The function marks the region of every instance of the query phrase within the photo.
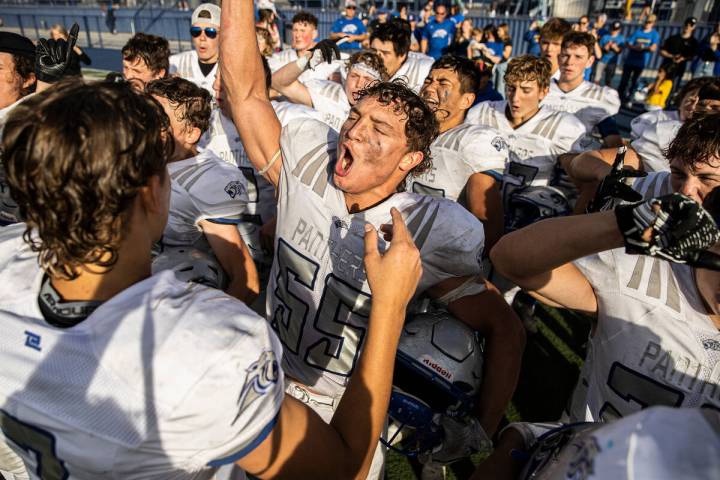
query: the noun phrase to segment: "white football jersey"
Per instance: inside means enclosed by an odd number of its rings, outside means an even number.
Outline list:
[[[642,114],[631,121],[631,146],[639,156],[646,171],[669,171],[669,164],[663,152],[674,138],[682,124],[677,111],[655,110]]]
[[[476,173],[487,173],[500,180],[508,158],[508,143],[497,130],[484,126],[462,124],[439,135],[431,145],[432,167],[421,175],[415,177],[409,176],[407,180],[407,191],[451,199],[467,206],[464,190],[470,176]]]
[[[411,89],[418,94],[425,80],[429,73],[434,62],[433,58],[423,54],[415,52],[408,52],[407,59],[394,75],[391,77],[390,81],[398,79],[404,80]]]
[[[279,184],[278,213],[275,254],[268,293],[267,307],[268,319],[284,345],[284,367],[287,374],[324,395],[336,396],[342,393],[357,362],[365,338],[371,297],[363,262],[364,250],[364,227],[367,222],[375,226],[391,223],[390,208],[395,207],[401,211],[421,253],[423,273],[416,295],[448,278],[480,274],[484,239],[483,225],[456,202],[404,192],[395,194],[380,204],[359,213],[348,214],[344,193],[334,185],[332,169],[335,161],[337,136],[330,128],[315,120],[298,120],[289,124],[283,131],[281,142],[284,160]],[[388,245],[380,238],[381,251]]]
[[[314,69],[308,69],[303,72],[298,79],[301,83],[305,84],[312,80],[327,80],[331,75],[339,70],[342,62],[336,62],[330,63],[323,63],[319,65]],[[270,68],[273,73],[289,63],[298,59],[297,51],[293,48],[289,48],[275,53],[267,58]]]
[[[321,113],[323,122],[338,132],[348,115],[351,107],[344,86],[334,81],[322,80],[314,80],[307,82],[306,86],[311,97],[314,109]]]
[[[642,255],[627,255],[622,247],[584,258],[574,262],[592,285],[597,297],[599,310],[596,328],[590,339],[587,356],[573,399],[570,414],[571,421],[604,421],[628,415],[642,408],[653,405],[720,408],[720,332],[708,315],[698,292],[692,267]],[[672,193],[669,172],[651,174],[634,182],[633,187],[647,198]]]
[[[210,92],[214,97],[215,93],[213,87],[215,80],[218,67],[218,63],[215,64],[206,77],[200,69],[198,56],[196,50],[191,50],[172,55],[169,58],[170,66],[169,73],[173,74],[190,81]]]
[[[199,223],[204,220],[212,220],[220,223],[239,224],[247,213],[249,203],[247,182],[241,171],[217,157],[212,151],[206,149],[193,158],[168,163],[168,169],[171,179],[171,193],[169,217],[161,242],[170,246],[194,246],[210,253],[209,246],[205,241]]]
[[[0,321],[3,326],[0,344],[0,443],[11,447],[23,460],[31,478],[101,479],[108,478],[209,479],[220,465],[232,463],[254,449],[273,428],[284,397],[283,376],[279,363],[283,348],[267,324],[241,302],[216,289],[178,281],[170,270],[138,282],[102,304],[82,322],[65,329],[49,325],[37,303],[44,273],[38,266],[38,259],[21,238],[26,225],[20,224],[0,230]]]
[[[543,107],[531,118],[517,128],[513,128],[505,115],[507,101],[495,101],[493,102],[483,102],[470,109],[466,118],[466,123],[490,127],[499,131],[508,142],[509,158],[503,177],[503,199],[506,204],[513,192],[529,186],[547,186],[553,178],[559,156],[566,153],[583,151],[582,144],[586,131],[582,123],[572,114],[554,111]]]

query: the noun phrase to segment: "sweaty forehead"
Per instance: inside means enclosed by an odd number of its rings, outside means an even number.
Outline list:
[[[386,104],[379,101],[377,97],[373,96],[365,96],[354,105],[354,110],[362,116],[368,116],[374,121],[387,123],[400,131],[404,131],[406,121],[406,117],[402,109],[398,109],[397,103],[393,102]]]
[[[712,156],[703,162],[698,162],[688,165],[680,159],[675,158],[670,161],[670,166],[675,169],[697,175],[708,175],[708,174],[720,176],[720,157],[716,156]]]

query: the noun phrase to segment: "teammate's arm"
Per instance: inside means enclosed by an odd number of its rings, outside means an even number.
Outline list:
[[[484,173],[475,173],[469,177],[466,187],[466,193],[468,210],[483,223],[485,234],[485,245],[487,253],[502,235],[504,226],[504,213],[501,195],[498,183],[492,176]]]
[[[220,41],[220,74],[234,121],[249,159],[256,169],[263,171],[266,179],[277,187],[281,170],[280,140],[281,126],[269,100],[265,84],[265,73],[257,46],[254,24],[254,9],[252,0],[236,0],[225,3],[221,21],[223,34]]]
[[[239,233],[235,224],[225,224],[204,220],[199,223],[208,242],[223,269],[231,279],[225,292],[235,297],[249,305],[258,297],[260,289],[260,280],[254,262],[246,245]]]
[[[297,62],[293,61],[284,66],[272,74],[272,88],[276,90],[291,102],[312,107],[313,105],[311,96],[306,86],[301,83],[298,79],[303,72]],[[313,54],[310,52],[306,52],[302,54],[308,59]]]
[[[266,439],[249,454],[237,462],[240,467],[261,478],[365,478],[386,417],[391,387],[396,349],[405,316],[406,306],[414,293],[421,274],[420,256],[398,210],[393,208],[391,212],[393,220],[393,238],[390,247],[383,256],[378,251],[377,232],[370,226],[366,227],[364,260],[369,284],[373,297],[367,339],[362,356],[330,424],[325,424],[315,412],[295,399],[286,396],[280,411],[277,423]]]
[[[499,272],[543,302],[595,315],[598,308],[596,296],[589,281],[571,262],[580,258],[599,252],[623,246],[624,242],[613,211],[609,211],[593,214],[547,219],[506,235],[497,243],[490,255],[494,266]]]
[[[454,316],[484,336],[486,343],[484,377],[478,397],[479,401],[476,411],[476,415],[485,432],[491,437],[497,429],[517,384],[525,342],[525,334],[521,321],[496,288],[487,280],[480,278],[476,282],[484,283],[485,291],[464,296],[448,303],[447,308]],[[469,277],[448,278],[427,291],[432,298],[440,298],[454,291],[467,281]]]

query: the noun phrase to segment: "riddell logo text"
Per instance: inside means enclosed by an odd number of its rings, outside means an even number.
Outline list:
[[[449,380],[452,380],[452,374],[447,370],[431,358],[427,357],[423,357],[422,362],[437,372],[442,376]]]

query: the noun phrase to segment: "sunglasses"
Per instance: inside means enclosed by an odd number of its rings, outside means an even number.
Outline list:
[[[213,39],[217,37],[218,33],[217,29],[212,27],[208,27],[204,28],[196,26],[192,26],[190,29],[190,33],[193,38],[199,37],[204,30],[206,36],[210,39]]]

